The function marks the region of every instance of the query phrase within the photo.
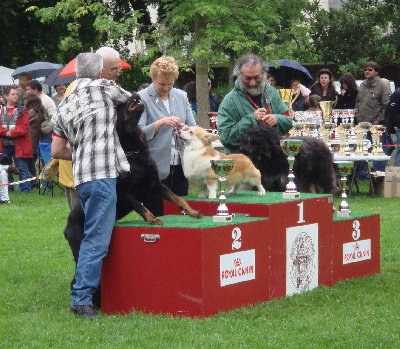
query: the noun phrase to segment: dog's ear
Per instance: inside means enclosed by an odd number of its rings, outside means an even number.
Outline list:
[[[206,140],[211,143],[220,139],[219,135],[211,133],[208,133],[204,136],[205,140]]]

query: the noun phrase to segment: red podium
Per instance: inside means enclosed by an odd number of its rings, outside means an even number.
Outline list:
[[[351,217],[337,218],[333,211],[333,198],[329,195],[301,194],[299,199],[292,200],[282,199],[282,193],[268,193],[264,196],[258,196],[256,192],[240,192],[227,198],[227,206],[234,216],[232,222],[222,224],[211,221],[218,206],[218,201],[206,201],[191,197],[186,198],[192,207],[199,210],[206,216],[199,220],[181,214],[176,206],[165,202],[164,226],[151,226],[142,221],[118,223],[114,229],[108,256],[104,260],[102,272],[102,310],[106,313],[128,313],[134,310],[157,314],[170,314],[175,316],[206,317],[224,311],[310,290],[320,285],[330,286],[341,280],[373,274],[380,272],[380,223],[378,214],[351,213]]]
[[[150,226],[143,222],[132,227],[131,223],[119,224],[115,227],[108,255],[104,260],[102,272],[102,311],[106,313],[128,313],[135,310],[151,313],[163,313],[177,316],[204,317],[243,306],[268,300],[269,275],[268,270],[268,220],[264,218],[241,218],[232,223],[222,226],[212,222],[212,217],[205,217],[199,220],[186,216],[171,216],[162,217],[165,226]]]
[[[282,199],[282,193],[269,192],[264,196],[260,196],[255,192],[239,192],[238,194],[229,196],[227,202],[228,208],[232,214],[236,213],[248,215],[252,217],[268,217],[270,233],[269,246],[269,263],[271,283],[269,289],[269,298],[277,298],[311,289],[321,285],[332,286],[332,267],[330,258],[319,258],[319,256],[332,256],[332,230],[333,200],[331,195],[320,195],[301,193],[300,199],[292,200]],[[206,215],[213,215],[218,204],[214,201],[201,201],[193,196],[187,199],[191,206],[199,210]],[[178,214],[180,210],[169,202],[165,202],[164,214]]]

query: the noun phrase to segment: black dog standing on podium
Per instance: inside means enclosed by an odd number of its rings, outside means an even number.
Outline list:
[[[241,142],[240,151],[251,159],[256,167],[260,170],[262,179],[262,184],[267,191],[276,191],[283,192],[288,181],[287,177],[289,169],[287,157],[283,152],[280,145],[280,139],[274,128],[264,124],[260,124],[259,126],[249,129],[242,135]],[[303,140],[301,151],[295,158],[293,169],[295,177],[295,184],[300,192],[333,194],[337,191],[337,179],[333,161],[333,155],[323,141],[312,137],[299,137],[295,136],[294,138]]]
[[[141,204],[148,193],[154,194],[174,203],[189,215],[196,218],[201,218],[202,214],[191,208],[185,200],[175,194],[167,187],[161,183],[158,174],[157,165],[151,157],[148,148],[143,131],[138,125],[138,122],[144,109],[140,96],[136,93],[132,93],[126,104],[117,108],[117,130],[121,145],[129,162],[131,171],[120,178],[117,183],[117,194],[116,221],[129,214],[130,212],[135,211],[142,216],[144,220],[151,224],[159,225],[163,224],[162,220],[156,217],[147,209]],[[84,237],[84,212],[81,205],[76,205],[70,213],[67,220],[67,224],[64,233],[65,237],[68,241],[70,247],[76,264],[77,262],[81,243]],[[93,302],[95,306],[100,307],[100,292],[98,289],[93,296]]]

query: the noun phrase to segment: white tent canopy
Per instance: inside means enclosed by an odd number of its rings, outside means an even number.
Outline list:
[[[11,76],[15,69],[8,68],[3,66],[0,66],[0,86],[18,85],[18,79],[13,79]]]

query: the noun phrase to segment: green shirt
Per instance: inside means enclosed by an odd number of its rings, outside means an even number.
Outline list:
[[[255,108],[246,97],[244,93],[240,88],[237,80],[234,87],[224,98],[220,105],[218,113],[218,132],[222,144],[224,145],[226,153],[238,153],[240,144],[241,135],[248,129],[257,126],[257,122],[253,115]],[[277,117],[277,122],[276,129],[279,135],[285,135],[292,127],[292,117],[282,115],[289,110],[280,97],[276,89],[267,84],[264,89],[272,113]]]

